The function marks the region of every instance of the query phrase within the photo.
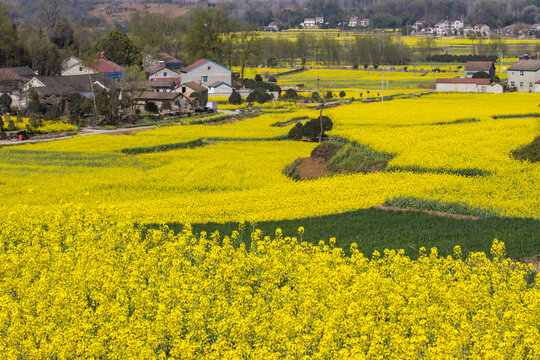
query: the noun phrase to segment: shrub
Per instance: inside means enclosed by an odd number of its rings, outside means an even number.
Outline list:
[[[329,90],[326,94],[325,98],[328,99],[332,99],[333,97],[333,93],[330,91]]]
[[[149,113],[157,113],[158,109],[157,105],[153,102],[149,101],[150,102],[146,102],[146,104],[144,106],[145,111],[147,111]]]
[[[260,104],[264,104],[272,99],[272,96],[266,92],[266,90],[261,88],[257,88],[251,92],[248,96],[246,100],[247,102],[251,103],[256,102]]]
[[[486,72],[484,71],[480,71],[473,74],[472,78],[484,79],[485,78],[491,78],[491,76]]]
[[[266,63],[267,66],[271,68],[276,67],[277,67],[278,63],[278,59],[274,56],[270,56],[267,60]]]
[[[2,117],[0,115],[0,131],[2,130],[4,126],[4,122]]]
[[[340,90],[339,96],[340,98],[344,98],[346,95],[346,93],[342,90],[341,92]]]
[[[233,91],[229,98],[229,103],[233,105],[239,105],[242,103],[242,99],[240,94],[234,90]]]
[[[255,81],[258,82],[262,82],[263,80],[260,74],[256,74],[255,77]]]
[[[311,119],[304,124],[298,123],[291,129],[289,133],[288,138],[294,140],[299,140],[303,137],[307,137],[312,141],[318,141],[319,137],[321,137],[321,121],[322,123],[322,137],[325,137],[324,132],[332,130],[333,126],[333,123],[329,117],[325,116],[321,116],[320,118]]]
[[[314,92],[311,94],[311,98],[312,102],[321,102],[322,100],[318,92]]]
[[[366,69],[370,66],[368,64],[364,64],[363,67],[365,69]]]
[[[298,123],[289,131],[288,138],[294,140],[301,140],[301,139],[303,135],[303,127],[302,123]]]
[[[6,130],[9,131],[16,131],[17,129],[17,128],[13,120],[9,120]]]
[[[276,78],[272,76],[272,77],[269,78],[268,82],[273,83],[277,83],[277,79]]]
[[[248,89],[255,89],[257,87],[257,83],[256,81],[252,79],[249,79],[244,82],[244,87]]]
[[[358,69],[359,65],[358,67],[358,64],[355,63],[352,68],[353,69],[355,70]]]

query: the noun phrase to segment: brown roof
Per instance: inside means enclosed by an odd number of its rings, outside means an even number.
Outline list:
[[[138,98],[139,100],[164,101],[171,101],[182,95],[181,93],[173,92],[164,92],[144,91]]]
[[[33,70],[26,66],[24,67],[23,67],[0,68],[0,81],[5,81],[20,80],[26,78],[31,78],[37,74]]]
[[[466,64],[465,71],[482,71],[489,72],[493,65],[494,67],[493,62],[489,61],[468,61]]]
[[[508,71],[536,71],[540,70],[540,60],[522,60],[515,64],[509,68],[508,67]]]
[[[186,86],[197,92],[202,92],[207,91],[207,88],[201,85],[196,82],[192,81],[181,85]]]
[[[152,65],[150,66],[144,67],[143,72],[144,72],[148,75],[154,74],[155,73],[160,70],[167,67],[165,66],[167,65]]]
[[[51,96],[55,95],[62,96],[66,96],[75,93],[91,93],[93,89],[95,93],[101,89],[94,83],[98,82],[109,89],[118,89],[118,85],[115,81],[104,74],[98,73],[98,74],[63,76],[34,76],[45,86],[35,88],[41,96]]]
[[[191,70],[211,60],[208,59],[206,58],[203,59],[201,59],[188,66],[181,69],[182,72],[186,72]]]
[[[167,53],[163,52],[157,54],[158,59],[166,64],[182,63],[180,60]]]
[[[460,84],[469,84],[484,85],[488,85],[491,83],[491,79],[478,78],[437,78],[436,83]]]

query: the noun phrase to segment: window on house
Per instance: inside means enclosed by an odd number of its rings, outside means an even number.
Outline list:
[[[79,66],[79,72],[82,72],[82,66]]]
[[[208,70],[211,70],[211,66],[208,66]]]
[[[182,93],[185,93],[186,91],[186,87],[184,87],[186,86],[182,87]]]
[[[164,78],[165,77],[167,76],[167,72],[162,73],[164,74]]]
[[[208,80],[208,76],[202,76],[201,79],[202,82],[207,82]]]
[[[524,76],[524,71],[520,71],[520,76]]]
[[[520,87],[523,87],[523,82],[520,82]]]
[[[512,80],[511,85],[513,88],[515,85],[515,84]]]
[[[529,87],[532,88],[533,87],[533,83],[531,82],[529,82]]]

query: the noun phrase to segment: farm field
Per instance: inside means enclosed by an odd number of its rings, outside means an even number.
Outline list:
[[[322,111],[334,121],[329,139],[343,144],[357,143],[391,158],[385,170],[296,181],[284,175],[284,169],[300,157],[308,157],[317,143],[284,140],[295,122],[319,116],[320,111],[293,104],[280,103],[263,108],[259,116],[198,124],[186,122],[118,135],[77,136],[70,139],[0,148],[0,243],[0,297],[0,352],[8,359],[33,358],[171,358],[184,359],[251,358],[285,359],[308,358],[372,359],[377,358],[537,359],[540,354],[538,319],[540,315],[540,276],[526,265],[509,260],[540,255],[540,164],[512,159],[511,152],[540,135],[540,98],[535,94],[437,94],[373,103],[354,102]],[[373,207],[414,207],[429,213],[388,211]]]

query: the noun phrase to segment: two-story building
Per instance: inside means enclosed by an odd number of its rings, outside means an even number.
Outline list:
[[[359,19],[358,16],[352,16],[349,21],[348,26],[350,27],[354,27],[358,26]]]
[[[540,60],[522,60],[512,66],[507,70],[508,78],[508,85],[511,87],[516,87],[517,91],[524,92],[536,92],[538,88],[536,85],[539,80],[540,82]]]
[[[218,83],[216,82],[230,84],[232,83],[232,74],[231,70],[208,59],[202,59],[186,67],[182,68],[181,72],[182,83],[194,82],[207,87],[211,84]]]
[[[72,56],[67,59],[63,61],[61,75],[64,76],[84,75],[93,74],[97,72],[90,67],[83,64],[82,60],[76,56]]]

